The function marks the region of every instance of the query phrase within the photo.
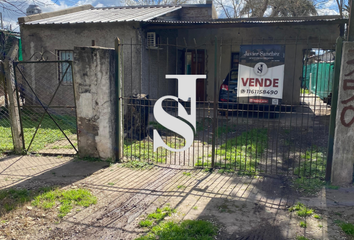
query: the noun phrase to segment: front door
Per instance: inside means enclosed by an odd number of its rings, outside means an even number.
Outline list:
[[[205,74],[205,50],[191,50],[187,52],[186,51],[186,56],[185,61],[186,65],[185,66],[185,73],[188,74]],[[205,84],[206,79],[197,79],[197,83],[196,88],[197,90],[196,95],[197,101],[205,101],[206,97]]]

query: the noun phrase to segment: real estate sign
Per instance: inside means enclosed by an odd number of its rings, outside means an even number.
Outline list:
[[[238,79],[237,95],[241,98],[247,97],[249,103],[274,104],[278,105],[280,100],[283,96],[284,74],[285,50],[285,45],[240,45],[240,57]]]

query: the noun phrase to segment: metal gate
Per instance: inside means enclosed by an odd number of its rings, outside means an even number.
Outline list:
[[[14,67],[19,106],[20,106],[20,116],[23,135],[23,139],[26,152],[42,154],[53,154],[57,155],[68,154],[77,154],[77,132],[76,111],[73,84],[72,61],[22,61],[20,62],[14,62]]]
[[[243,39],[226,41],[211,39],[202,43],[193,42],[189,43],[184,39],[160,39],[159,46],[147,47],[143,44],[131,43],[121,45],[124,61],[124,91],[123,95],[124,121],[124,160],[129,161],[146,161],[158,163],[184,165],[207,168],[219,168],[221,172],[238,172],[242,174],[267,174],[296,175],[309,178],[324,178],[326,170],[327,149],[331,107],[335,41],[323,43],[319,40],[299,39]],[[286,59],[286,84],[283,96],[284,101],[263,103],[249,98],[245,102],[224,100],[221,95],[224,89],[230,97],[231,91],[225,82],[231,81],[239,63],[239,51],[234,50],[245,44],[251,45],[274,44],[285,45],[285,53],[294,57]],[[166,74],[207,74],[207,80],[197,80],[197,119],[193,145],[185,152],[174,152],[161,148],[153,152],[153,130],[157,130],[166,144],[173,148],[178,149],[184,147],[185,139],[176,133],[171,131],[156,121],[153,114],[153,107],[158,99],[167,95],[178,96],[177,80],[166,79]],[[190,109],[190,102],[166,101],[162,102],[164,111],[173,116],[178,117],[178,104],[182,104],[188,113]],[[142,51],[141,65],[137,66],[136,53]]]

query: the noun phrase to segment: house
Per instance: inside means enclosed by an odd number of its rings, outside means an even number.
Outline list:
[[[37,52],[48,52],[44,59],[51,60],[73,60],[73,47],[95,45],[110,48],[114,48],[114,38],[119,37],[123,43],[124,57],[124,75],[125,83],[124,90],[126,97],[140,92],[149,95],[152,100],[168,94],[176,95],[176,82],[164,79],[166,74],[207,74],[207,80],[197,80],[197,101],[213,101],[214,93],[218,94],[221,83],[231,69],[238,67],[239,52],[242,45],[283,45],[285,50],[284,86],[282,104],[300,104],[300,90],[303,68],[303,57],[306,51],[316,47],[325,50],[334,50],[336,38],[344,34],[345,25],[348,21],[336,16],[321,16],[294,18],[256,18],[218,19],[215,9],[211,1],[207,0],[206,4],[115,7],[103,8],[95,8],[90,5],[86,5],[53,12],[33,15],[19,18],[22,42],[23,59],[27,60]],[[69,90],[72,79],[69,76],[65,81]],[[57,77],[49,81],[59,81],[60,71]]]

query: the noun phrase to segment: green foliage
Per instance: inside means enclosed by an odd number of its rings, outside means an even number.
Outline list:
[[[309,150],[307,150],[305,154],[301,156],[302,162],[301,160],[300,167],[299,166],[295,168],[294,173],[300,177],[309,177],[313,178],[317,177],[324,178],[325,176],[325,170],[326,164],[325,157],[322,150],[315,146],[311,146],[313,147]]]
[[[227,134],[232,131],[236,129],[236,125],[231,125],[233,126],[228,125],[225,125],[218,127],[216,131],[217,133],[217,137],[221,137],[223,135]]]
[[[310,93],[308,89],[301,88],[301,94],[309,94]]]
[[[25,189],[9,189],[7,190],[1,190],[0,193],[0,206],[3,206],[3,209],[0,208],[0,213],[2,212],[1,210],[5,210],[5,212],[8,212],[15,209],[19,206],[21,206],[25,203],[29,201],[30,201],[31,195],[30,191],[29,191]]]
[[[300,217],[304,217],[311,216],[314,212],[314,210],[312,209],[307,208],[303,203],[298,202],[298,203],[293,206],[289,208],[289,212],[297,212],[297,215]]]
[[[187,176],[191,176],[191,173],[189,172],[183,172],[183,175]]]
[[[325,184],[327,185],[325,187],[328,189],[337,190],[341,187],[333,185],[329,184]]]
[[[111,182],[109,183],[108,184],[108,185],[113,186],[115,184]]]
[[[59,212],[58,217],[62,218],[68,214],[72,209],[75,205],[85,207],[92,205],[97,203],[97,198],[91,194],[90,190],[78,188],[80,189],[61,190],[57,189],[46,191],[39,195],[32,201],[32,205],[44,209],[48,209],[52,208],[57,205],[59,205]]]
[[[177,189],[185,189],[187,187],[183,185],[179,185],[178,184]]]
[[[153,225],[153,221],[149,220],[143,220],[139,222],[139,226],[142,227],[151,227]]]
[[[155,166],[153,164],[148,162],[140,161],[132,160],[134,161],[129,161],[122,164],[122,168],[123,167],[129,168],[137,170],[141,170],[145,169],[146,170],[151,169]]]
[[[348,235],[352,237],[354,237],[354,225],[350,223],[345,223],[343,222],[339,224],[339,225],[344,232]]]
[[[132,158],[137,160],[137,162],[142,161],[151,161],[160,163],[164,163],[166,161],[167,151],[166,149],[159,148],[155,153],[153,150],[153,143],[148,141],[135,141],[131,142],[129,141],[125,141],[124,146],[124,155],[128,157],[128,158],[132,157]]]
[[[65,139],[64,135],[49,116],[46,114],[42,122],[34,140],[31,146],[30,151],[37,151],[43,149],[48,144],[53,143],[60,140]],[[25,144],[27,148],[35,132],[39,122],[41,115],[37,113],[27,111],[22,114],[22,121],[24,134]],[[9,151],[13,150],[13,142],[12,138],[11,127],[7,119],[0,119],[0,152]],[[63,130],[66,135],[76,134],[76,121],[75,117],[67,116],[54,115],[52,116],[58,124]]]
[[[319,216],[321,215],[315,214],[312,216],[316,219],[321,219],[323,217]]]
[[[310,178],[298,178],[293,181],[293,187],[299,191],[307,195],[311,195],[316,193],[321,190],[324,185],[325,185],[325,181],[322,180],[318,178],[308,179]]]
[[[303,236],[298,236],[297,235],[296,240],[309,240],[309,239]]]
[[[151,233],[149,233],[145,236],[135,239],[138,240],[158,239],[161,240],[180,240],[184,239],[207,240],[213,240],[217,233],[217,228],[211,223],[207,221],[201,220],[185,220],[179,224],[172,221],[164,222],[156,226],[151,229]]]
[[[299,225],[301,226],[299,227],[306,228],[307,226],[307,224],[303,221],[301,221]]]
[[[233,170],[234,169],[238,169],[243,172],[254,174],[258,171],[256,166],[257,160],[265,150],[268,144],[267,129],[253,129],[249,131],[241,134],[241,135],[234,138],[230,139],[225,143],[221,145],[219,149],[216,150],[216,154],[220,157],[222,157],[226,163],[219,162],[215,163],[215,167],[219,167]],[[198,160],[195,166],[201,166],[208,167],[211,161],[204,161]]]

